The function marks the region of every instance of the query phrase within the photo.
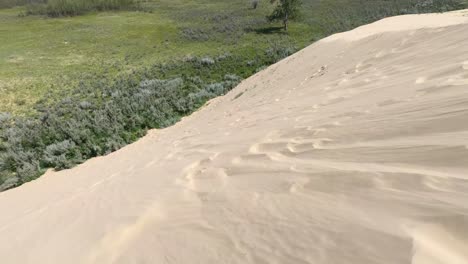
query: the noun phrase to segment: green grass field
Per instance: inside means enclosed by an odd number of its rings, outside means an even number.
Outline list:
[[[22,113],[30,111],[33,104],[49,92],[53,92],[57,89],[66,89],[78,80],[85,73],[101,73],[110,69],[115,69],[114,73],[143,67],[158,62],[163,62],[189,56],[213,56],[227,52],[247,54],[266,48],[272,41],[287,41],[301,47],[311,42],[315,34],[313,27],[303,23],[293,23],[289,35],[279,34],[262,34],[244,31],[247,26],[267,27],[263,18],[271,6],[264,4],[257,10],[253,10],[243,1],[162,1],[150,2],[148,9],[152,12],[131,12],[127,11],[95,13],[82,16],[61,18],[49,18],[38,16],[17,16],[22,12],[21,8],[0,10],[0,90],[2,94],[0,98],[0,111]],[[227,28],[212,29],[220,23],[227,23]],[[191,29],[195,30],[189,37]]]

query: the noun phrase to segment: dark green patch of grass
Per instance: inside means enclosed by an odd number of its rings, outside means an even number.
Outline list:
[[[26,15],[45,15],[51,17],[76,16],[91,12],[98,11],[121,10],[137,9],[137,3],[133,0],[52,0],[40,1],[37,0],[32,3],[27,4]]]

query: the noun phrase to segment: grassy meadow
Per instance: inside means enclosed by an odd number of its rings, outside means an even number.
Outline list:
[[[148,129],[166,127],[199,108],[209,99],[226,93],[241,80],[327,35],[346,30],[392,15],[446,11],[468,7],[466,0],[327,0],[304,0],[300,18],[291,22],[288,32],[281,31],[281,23],[268,24],[265,17],[274,9],[267,0],[261,1],[257,8],[253,9],[249,0],[162,0],[138,1],[130,8],[106,8],[86,6],[71,13],[59,11],[67,9],[67,0],[48,0],[65,6],[47,6],[40,0],[32,7],[19,0],[0,0],[0,191],[14,187],[38,177],[48,168],[62,169],[71,167],[93,157],[114,151],[144,135]]]
[[[271,6],[264,4],[257,10],[253,10],[243,1],[204,1],[164,1],[146,4],[145,11],[96,12],[75,17],[49,18],[42,16],[19,16],[24,8],[0,9],[0,37],[2,41],[0,49],[0,89],[3,95],[0,99],[0,111],[16,113],[30,112],[34,104],[47,94],[58,90],[67,89],[81,79],[84,74],[113,74],[134,69],[139,69],[155,63],[172,61],[190,56],[214,56],[225,53],[232,53],[250,56],[268,48],[271,42],[286,42],[292,46],[302,47],[311,42],[315,34],[313,29],[302,23],[296,23],[292,26],[289,34],[263,34],[255,32],[247,32],[249,26],[253,29],[267,27],[264,17]]]

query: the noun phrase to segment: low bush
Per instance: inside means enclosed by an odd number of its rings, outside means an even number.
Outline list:
[[[266,51],[266,56],[270,58],[275,61],[278,61],[289,56],[293,54],[297,51],[297,48],[292,46],[286,46],[279,44],[275,42],[270,45],[270,46]]]
[[[210,26],[182,27],[180,30],[180,34],[183,39],[193,41],[221,40],[221,41],[229,43],[236,43],[245,33],[253,31],[260,27],[268,25],[265,17],[245,17],[240,14],[234,13],[224,13],[208,16],[203,20],[206,20]]]
[[[65,169],[92,157],[109,153],[118,149],[142,136],[147,129],[167,127],[205,103],[209,99],[223,94],[235,86],[240,78],[229,76],[219,82],[213,83],[200,82],[194,78],[156,79],[145,79],[138,83],[134,80],[116,82],[113,86],[101,88],[97,94],[99,99],[92,103],[87,102],[83,108],[83,103],[79,97],[66,98],[54,107],[40,114],[34,118],[14,118],[7,122],[2,122],[0,139],[3,144],[0,159],[0,168],[3,175],[9,174],[10,177],[2,177],[1,189],[6,189],[38,177],[45,168]],[[91,97],[91,93],[84,96]]]
[[[45,0],[0,0],[0,8],[9,8],[17,6],[22,6],[30,4],[43,4],[47,1]]]
[[[310,23],[320,26],[324,36],[339,32],[350,30],[356,27],[373,22],[386,17],[398,15],[437,12],[442,12],[460,9],[467,7],[467,1],[463,0],[394,0],[390,1],[386,0],[344,0],[340,1],[323,1],[318,4],[311,4],[306,8],[315,8],[317,16],[308,18]]]
[[[259,0],[251,0],[251,5],[252,9],[257,9],[257,8],[259,4]]]
[[[84,14],[85,13],[93,11],[121,10],[131,9],[136,7],[136,2],[133,0],[47,0],[43,2],[39,1],[32,3],[27,6],[27,15],[46,15],[50,17],[75,16]]]
[[[181,34],[184,39],[192,41],[206,41],[210,39],[210,34],[205,30],[201,28],[182,28],[181,30]]]
[[[240,80],[255,73],[257,69],[273,63],[293,52],[289,44],[272,43],[270,48],[257,54],[256,59],[252,60],[249,56],[236,56],[226,52],[214,57],[192,57],[166,64],[157,64],[139,71],[123,74],[119,77],[110,79],[100,76],[82,76],[87,80],[81,82],[71,91],[65,91],[57,96],[61,100],[43,100],[36,105],[36,115],[23,117],[13,116],[7,113],[0,113],[0,191],[11,188],[38,177],[48,168],[59,170],[69,168],[89,158],[110,153],[136,140],[145,134],[149,128],[163,128],[171,125],[200,107],[208,100],[226,93],[238,84]]]

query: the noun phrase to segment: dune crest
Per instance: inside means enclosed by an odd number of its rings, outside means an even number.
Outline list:
[[[204,263],[365,263],[460,264],[468,261],[468,10],[443,14],[415,15],[390,18],[318,42],[246,80],[227,95],[213,100],[201,110],[170,128],[152,131],[139,141],[105,157],[93,159],[71,170],[47,173],[44,177],[15,189],[0,194],[0,259],[2,264],[41,263]]]

